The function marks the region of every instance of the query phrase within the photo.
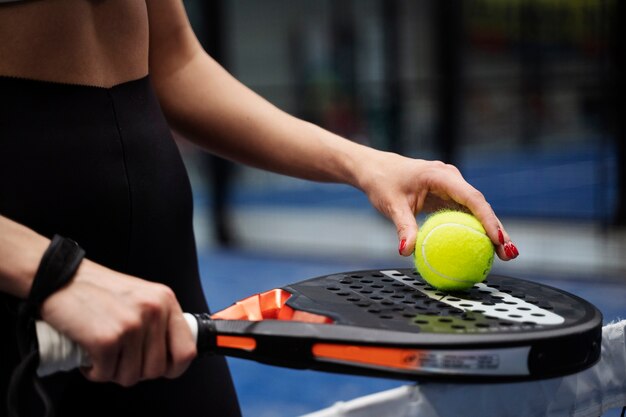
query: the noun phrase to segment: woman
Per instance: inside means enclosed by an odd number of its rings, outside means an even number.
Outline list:
[[[75,240],[87,252],[68,282],[37,305],[42,318],[88,350],[93,366],[82,371],[45,378],[44,382],[59,415],[196,415],[235,416],[240,414],[228,371],[222,357],[195,358],[195,347],[181,311],[207,311],[199,282],[191,221],[191,197],[187,177],[168,129],[169,125],[210,152],[257,167],[312,180],[348,183],[366,192],[372,204],[396,224],[400,255],[411,255],[417,231],[415,213],[451,204],[466,206],[482,222],[501,260],[516,258],[517,251],[484,197],[464,180],[456,168],[436,161],[416,160],[363,147],[282,112],[236,81],[202,50],[191,29],[181,0],[41,0],[4,2],[0,7],[0,286],[1,296],[0,329],[4,335],[0,387],[5,394],[11,369],[18,363],[15,310],[18,302],[30,296],[32,283],[55,233]],[[32,401],[33,415],[41,408]]]

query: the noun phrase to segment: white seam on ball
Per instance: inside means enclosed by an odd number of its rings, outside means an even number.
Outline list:
[[[442,278],[450,280],[461,283],[470,283],[474,284],[476,281],[464,280],[448,276],[440,272],[433,267],[429,262],[427,258],[425,253],[425,249],[426,243],[430,236],[432,232],[436,230],[441,227],[448,226],[455,226],[462,227],[487,239],[491,242],[489,238],[483,233],[469,226],[463,224],[455,223],[443,223],[436,226],[430,230],[422,242],[421,246],[422,258],[425,264],[430,271]]]

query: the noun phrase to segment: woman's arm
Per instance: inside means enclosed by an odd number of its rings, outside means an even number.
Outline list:
[[[23,226],[0,215],[0,292],[8,293],[23,299],[28,296],[33,279],[38,267],[39,262],[50,242],[48,239]]]
[[[443,206],[460,205],[467,207],[479,218],[496,247],[498,255],[503,259],[510,259],[515,257],[509,238],[493,211],[480,192],[467,183],[455,167],[434,161],[416,160],[362,146],[281,111],[240,83],[204,52],[191,29],[182,2],[177,0],[154,0],[148,2],[150,33],[150,72],[163,109],[172,126],[186,137],[209,151],[238,162],[284,174],[317,181],[337,182],[350,184],[364,191],[374,206],[394,222],[398,231],[399,251],[404,256],[413,252],[417,229],[415,214],[423,209],[435,209]]]
[[[165,114],[173,127],[204,148],[227,158],[249,165],[311,180],[349,183],[353,184],[357,180],[351,177],[360,155],[371,152],[370,148],[360,146],[283,112],[246,87],[228,73],[202,49],[190,27],[181,0],[149,2],[150,38],[150,72]]]
[[[58,330],[86,349],[94,366],[84,370],[86,377],[94,381],[113,381],[125,386],[131,385],[141,380],[163,376],[177,377],[186,369],[196,353],[196,347],[179,305],[171,289],[161,285],[116,272],[88,260],[84,258],[71,282],[49,296],[43,303],[40,310],[42,318]],[[50,241],[32,230],[0,215],[0,291],[22,299],[27,298],[41,259]]]

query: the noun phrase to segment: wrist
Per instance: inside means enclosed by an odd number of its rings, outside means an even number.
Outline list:
[[[378,155],[382,152],[375,149],[349,140],[339,136],[332,134],[336,138],[331,142],[334,147],[331,151],[332,156],[328,165],[333,168],[333,181],[350,185],[358,189],[363,190],[367,180],[368,172],[373,168]]]
[[[35,275],[42,257],[49,245],[50,240],[19,224],[0,216],[0,291],[10,294],[23,300],[28,296]]]
[[[70,239],[55,235],[42,257],[40,262],[25,303],[27,307],[33,310],[38,310],[39,308],[49,296],[66,286],[74,277],[78,269],[84,258],[85,252],[77,243]]]
[[[394,170],[401,165],[401,160],[392,160],[395,158],[402,158],[398,155],[390,152],[382,151],[373,148],[363,147],[364,148],[360,153],[356,155],[357,159],[354,168],[354,182],[352,185],[369,195],[370,191],[376,188],[383,182],[388,180],[388,170],[391,166]]]

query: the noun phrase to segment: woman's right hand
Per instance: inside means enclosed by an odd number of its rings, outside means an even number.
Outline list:
[[[81,370],[88,380],[99,382],[114,382],[124,386],[130,386],[140,381],[161,377],[174,378],[180,376],[187,368],[196,355],[196,345],[174,293],[169,287],[116,272],[85,259],[81,264],[71,282],[47,298],[40,309],[43,320],[81,346],[88,353],[92,366]]]

